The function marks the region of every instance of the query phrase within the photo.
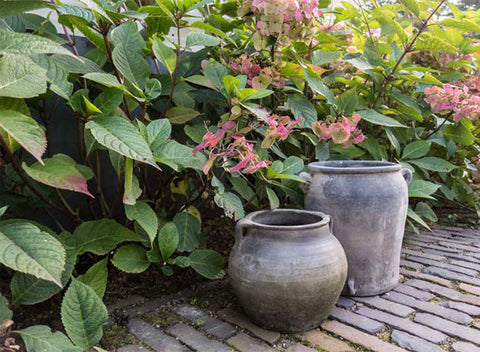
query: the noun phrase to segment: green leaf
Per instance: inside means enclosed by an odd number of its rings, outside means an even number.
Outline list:
[[[340,53],[336,51],[330,51],[314,50],[312,54],[312,63],[317,66],[320,66],[335,61],[340,58]]]
[[[217,87],[216,87],[214,82],[208,78],[204,76],[200,75],[192,75],[194,76],[186,77],[184,80],[187,82],[202,86],[209,88],[213,90],[217,90]]]
[[[271,188],[267,187],[266,190],[267,195],[269,200],[270,206],[271,209],[275,209],[279,207],[280,205],[280,201],[278,197],[275,192]]]
[[[401,3],[409,10],[414,14],[419,17],[420,11],[418,4],[416,0],[400,0]]]
[[[73,90],[73,84],[68,81],[68,72],[55,62],[50,56],[44,55],[38,55],[31,58],[39,66],[46,70],[47,82],[50,83],[49,89],[63,98],[68,100],[72,94]],[[72,57],[66,56],[64,56],[70,58]]]
[[[287,104],[288,108],[290,109],[296,120],[303,118],[306,120],[299,124],[300,127],[310,127],[312,123],[317,121],[317,113],[313,104],[303,95],[297,94],[288,97]]]
[[[429,230],[431,230],[427,223],[417,214],[410,208],[408,208],[407,214],[409,218],[413,220],[418,223],[424,227]]]
[[[415,212],[420,216],[427,219],[428,220],[433,222],[437,222],[439,220],[438,219],[435,213],[432,209],[427,203],[423,202],[418,202],[415,208]]]
[[[36,54],[58,54],[75,56],[74,54],[57,43],[52,40],[46,38],[31,34],[14,32],[0,29],[0,55],[13,54],[35,55]]]
[[[235,194],[231,192],[225,192],[221,194],[215,194],[214,199],[215,202],[219,207],[224,209],[225,215],[231,218],[235,217],[235,220],[239,220],[245,216],[245,214],[242,202],[239,197]]]
[[[183,124],[187,122],[200,115],[200,112],[197,111],[189,108],[183,107],[173,107],[169,109],[168,109],[166,113],[166,116],[172,124]]]
[[[335,99],[335,104],[340,111],[344,114],[346,115],[350,115],[354,113],[359,103],[358,96],[358,94],[355,87],[351,89],[347,90],[340,95]]]
[[[335,99],[333,92],[329,89],[317,75],[310,70],[306,70],[304,71],[305,77],[310,87],[316,94],[320,94],[326,98],[328,103],[333,104]]]
[[[240,177],[237,177],[229,176],[229,179],[232,184],[233,188],[234,191],[241,195],[242,198],[248,201],[249,200],[253,197],[254,193],[254,192],[251,187],[249,187],[247,182],[244,178]]]
[[[170,256],[174,253],[177,248],[179,241],[179,235],[178,230],[174,222],[167,222],[160,230],[158,236],[158,246],[162,255],[163,260],[165,261],[170,258]]]
[[[68,190],[85,194],[93,198],[93,195],[88,191],[87,180],[93,177],[93,173],[88,167],[81,165],[77,165],[75,161],[67,155],[61,154],[57,154],[52,157],[43,160],[44,166],[39,161],[29,166],[25,163],[22,164],[22,167],[29,176],[39,182],[55,188]]]
[[[281,171],[282,174],[297,174],[302,171],[303,171],[304,167],[304,163],[302,159],[298,157],[294,156],[289,157],[283,161],[283,168]]]
[[[443,27],[454,28],[459,29],[465,32],[471,32],[480,33],[480,25],[479,25],[473,21],[468,19],[462,19],[460,20],[451,18],[447,18],[437,23],[440,25],[445,26]]]
[[[95,98],[94,103],[95,106],[104,113],[112,113],[116,111],[119,106],[122,102],[123,98],[123,92],[119,89],[113,87],[107,88],[103,91]]]
[[[159,148],[161,144],[165,142],[170,136],[172,129],[172,127],[168,119],[159,119],[151,122],[146,126],[147,132],[147,140],[150,146],[151,150],[155,150]]]
[[[186,43],[186,47],[190,48],[198,45],[208,47],[212,46],[216,46],[220,44],[220,39],[215,37],[211,35],[206,34],[197,32],[191,32],[187,34]]]
[[[434,199],[431,195],[435,193],[440,187],[441,186],[431,182],[420,180],[413,180],[409,185],[409,197],[424,198],[430,199]]]
[[[220,254],[215,251],[211,250],[196,250],[190,254],[189,258],[190,262],[190,266],[197,272],[201,275],[207,278],[212,279],[217,279],[222,278],[225,274],[223,270],[224,262],[223,258]]]
[[[119,269],[125,272],[130,273],[139,273],[143,272],[149,268],[150,262],[147,257],[146,253],[146,249],[142,246],[134,244],[128,244],[119,248],[114,255],[112,259],[112,263]]]
[[[8,301],[4,296],[0,294],[0,322],[1,322],[5,320],[10,320],[13,316],[13,312],[10,310]]]
[[[45,351],[52,352],[81,352],[84,350],[79,347],[75,347],[69,339],[62,333],[57,331],[53,333],[52,332],[49,326],[37,325],[21,330],[17,331],[24,341],[27,351],[32,352],[41,352]]]
[[[425,157],[423,158],[409,161],[413,164],[421,168],[432,171],[441,172],[447,172],[451,171],[456,168],[458,167],[454,165],[443,159],[435,157]]]
[[[227,74],[227,69],[222,65],[218,62],[210,62],[205,66],[204,71],[204,75],[214,83],[218,90],[221,90],[223,87],[223,79]]]
[[[153,156],[148,144],[138,130],[134,126],[134,125],[122,117],[116,116],[105,116],[90,120],[85,126],[86,128],[90,130],[95,139],[102,145],[120,154],[137,161],[143,162],[158,168],[153,158]]]
[[[13,16],[19,15],[26,12],[42,8],[48,6],[48,3],[44,1],[38,1],[24,0],[20,1],[16,0],[4,0],[0,2],[0,13],[2,17]]]
[[[48,233],[43,231],[36,226],[26,221],[0,221],[0,263],[10,268],[20,272],[32,275],[38,278],[53,282],[60,287],[62,287],[61,277],[65,267],[65,250],[61,243]]]
[[[427,141],[422,141],[424,140],[420,141],[415,141],[411,143],[410,143],[404,148],[402,156],[402,159],[414,159],[419,158],[426,155],[429,152],[430,148],[430,143]]]
[[[190,24],[191,27],[199,28],[219,36],[227,40],[231,43],[237,46],[234,40],[229,37],[231,36],[229,36],[217,28],[207,23],[197,21]]]
[[[150,206],[144,201],[138,201],[133,205],[125,205],[125,210],[127,218],[132,221],[136,221],[145,231],[148,235],[150,239],[150,243],[153,243],[157,234],[159,224],[158,223],[158,219],[156,214]]]
[[[0,111],[0,130],[3,130],[41,163],[44,164],[41,158],[46,149],[47,142],[44,130],[42,129],[34,119],[19,112],[11,110]]]
[[[108,263],[108,257],[105,258],[91,266],[86,273],[77,277],[78,280],[92,288],[99,298],[102,299],[105,293],[107,283],[108,273],[107,265]]]
[[[29,57],[14,55],[5,55],[0,60],[0,97],[25,98],[30,98],[35,97],[46,92],[47,84],[46,70],[38,66]],[[0,44],[2,39],[0,35]]]
[[[81,225],[77,227],[73,234],[79,251],[79,255],[89,252],[99,255],[104,255],[116,248],[118,244],[128,241],[135,241],[140,242],[144,239],[138,234],[110,219],[102,219],[82,223]]]
[[[173,221],[177,228],[178,232],[179,239],[178,246],[178,250],[182,252],[185,251],[191,251],[196,248],[199,244],[198,236],[201,230],[201,225],[199,221],[196,217],[189,213],[185,212],[182,212],[175,215]]]
[[[195,157],[193,154],[193,148],[181,144],[174,140],[167,140],[156,150],[154,152],[155,157],[158,162],[163,163],[178,171],[182,168],[190,168],[198,170],[202,170],[203,165],[206,161],[205,157],[202,153],[198,153]]]
[[[444,128],[443,133],[444,136],[451,139],[455,142],[459,143],[465,146],[472,145],[475,141],[475,137],[464,125],[459,124],[457,125],[448,125]]]
[[[170,76],[174,72],[176,67],[177,59],[175,52],[160,41],[158,37],[155,37],[153,42],[152,49],[156,58],[163,64],[170,74]]]
[[[102,326],[107,320],[108,316],[106,307],[92,288],[73,278],[72,282],[63,299],[61,307],[61,316],[63,324],[68,335],[75,345],[79,346],[85,349],[91,348],[99,342],[103,335]]]
[[[84,75],[83,74],[83,78],[99,83],[108,87],[109,87],[123,88],[123,86],[114,75],[106,73],[96,72],[91,72],[93,73],[88,73]]]
[[[63,55],[54,55],[50,56],[51,60],[59,66],[65,70],[70,73],[81,74],[85,74],[95,72],[103,72],[102,68],[94,62],[84,57],[74,57]]]
[[[392,118],[379,113],[374,110],[368,109],[370,110],[366,110],[358,111],[358,112],[362,117],[362,119],[376,125],[378,125],[390,127],[399,127],[406,128],[408,127]]]

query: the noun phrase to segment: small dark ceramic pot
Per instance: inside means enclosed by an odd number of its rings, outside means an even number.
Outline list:
[[[309,210],[323,210],[333,217],[333,232],[345,250],[349,266],[347,282],[343,293],[352,296],[369,296],[385,293],[398,284],[401,248],[408,206],[408,184],[412,178],[412,172],[395,163],[376,161],[327,161],[308,164],[309,172],[299,175],[311,183],[305,201],[305,208]]]
[[[310,211],[283,209],[269,211],[252,212],[236,224],[236,241],[230,256],[229,273],[234,291],[244,310],[253,322],[267,329],[290,333],[295,332],[306,331],[319,326],[322,321],[328,317],[336,302],[344,285],[347,272],[347,262],[343,248],[329,230],[330,217],[322,213]]]

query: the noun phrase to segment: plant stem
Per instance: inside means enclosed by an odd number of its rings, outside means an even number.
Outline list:
[[[177,30],[177,41],[176,56],[176,60],[175,67],[172,79],[172,85],[170,93],[167,102],[165,106],[165,111],[163,115],[164,118],[166,114],[166,112],[172,101],[178,75],[179,61],[181,52],[180,47],[181,43],[180,38],[180,23],[178,18],[177,20],[176,26]]]
[[[101,168],[98,149],[95,152],[95,164],[96,186],[96,193],[100,207],[101,211],[103,217],[107,217],[109,211],[107,203],[104,196],[101,181]]]

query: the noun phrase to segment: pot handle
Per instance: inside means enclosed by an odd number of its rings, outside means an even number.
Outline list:
[[[244,236],[244,231],[251,227],[252,227],[253,223],[250,219],[250,215],[247,215],[246,217],[240,220],[236,223],[235,230],[236,242],[239,243],[243,240]]]
[[[401,171],[401,173],[403,177],[407,183],[408,184],[410,184],[413,178],[413,174],[411,170],[407,168],[403,168]]]
[[[299,177],[306,181],[306,183],[300,183],[299,186],[300,188],[305,194],[308,193],[312,180],[312,176],[310,173],[306,172],[301,172],[299,175]]]

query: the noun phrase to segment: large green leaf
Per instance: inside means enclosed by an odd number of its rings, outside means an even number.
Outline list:
[[[223,269],[224,263],[223,257],[217,252],[212,250],[196,250],[188,256],[190,262],[190,266],[201,275],[210,279],[217,279],[223,277],[224,273]]]
[[[235,194],[231,192],[225,192],[221,194],[215,194],[214,199],[215,203],[221,208],[223,208],[226,215],[231,218],[235,217],[236,220],[242,219],[245,215],[242,202],[240,198]]]
[[[8,301],[4,296],[0,294],[0,322],[11,319],[13,315],[13,313],[10,309],[9,306]]]
[[[178,230],[174,222],[168,222],[160,229],[157,240],[160,251],[165,262],[173,254],[177,248],[179,241],[179,237]]]
[[[404,148],[402,156],[402,159],[414,159],[422,157],[426,155],[430,149],[430,142],[426,141],[415,141],[411,143],[410,143]]]
[[[39,161],[29,166],[25,163],[21,164],[23,168],[28,175],[37,181],[55,188],[68,190],[85,194],[93,198],[93,195],[88,191],[87,180],[93,177],[93,172],[86,166],[77,164],[73,159],[66,155],[62,154],[57,154],[52,157],[43,160],[44,166]]]
[[[287,104],[288,108],[290,109],[296,120],[301,118],[305,118],[303,122],[298,125],[304,127],[310,127],[312,123],[317,121],[317,113],[313,105],[304,95],[297,94],[288,97]]]
[[[279,207],[280,205],[280,201],[274,190],[273,191],[270,187],[266,187],[266,191],[268,199],[269,199],[270,207],[271,209],[275,209]]]
[[[458,167],[454,165],[443,159],[435,157],[425,157],[423,158],[409,161],[413,164],[421,168],[432,171],[441,172],[447,172],[451,171],[456,168]]]
[[[199,221],[196,217],[189,213],[185,212],[181,212],[176,215],[173,220],[177,228],[179,237],[178,248],[179,251],[191,251],[197,247],[200,243],[199,242],[198,236],[201,230],[201,225]]]
[[[108,274],[107,266],[108,262],[108,256],[106,257],[89,268],[86,273],[77,277],[78,280],[92,288],[99,298],[103,299],[104,294],[106,289]]]
[[[125,210],[127,218],[132,221],[136,221],[145,231],[148,235],[150,239],[150,243],[153,243],[157,234],[159,224],[157,216],[153,209],[149,206],[147,202],[143,201],[138,201],[133,205],[125,204]]]
[[[46,150],[47,142],[44,130],[40,127],[36,121],[32,118],[19,112],[11,110],[0,111],[0,130],[3,130],[41,163],[44,164],[41,158],[45,151]]]
[[[362,119],[369,122],[373,124],[390,127],[399,127],[406,128],[408,127],[392,118],[379,113],[374,110],[368,109],[370,110],[363,110],[358,112],[362,117]]]
[[[312,54],[312,63],[317,66],[319,66],[335,61],[340,58],[341,55],[340,52],[334,51],[330,51],[315,50]]]
[[[333,92],[330,90],[316,74],[310,70],[305,70],[304,73],[306,79],[310,87],[314,92],[314,93],[323,95],[326,99],[328,103],[333,104],[335,99]]]
[[[14,55],[5,55],[0,60],[0,96],[16,98],[30,98],[35,97],[46,92],[47,84],[46,70],[36,65],[29,57]],[[2,42],[0,37],[0,47]]]
[[[81,352],[84,350],[79,347],[75,347],[69,339],[61,332],[54,332],[53,334],[49,326],[37,325],[18,331],[18,333],[22,338],[28,352]]]
[[[103,335],[102,326],[107,320],[108,316],[106,307],[92,288],[73,278],[72,282],[63,299],[61,307],[61,318],[66,331],[71,340],[77,345],[85,349],[91,348],[99,342]]]
[[[92,72],[84,75],[83,78],[99,83],[108,87],[122,88],[123,86],[114,75],[106,73],[100,72]]]
[[[147,139],[150,146],[151,150],[157,150],[160,146],[163,143],[169,138],[171,133],[172,127],[168,119],[159,119],[151,122],[146,126],[147,132]]]
[[[430,199],[434,199],[431,195],[435,193],[440,187],[441,186],[428,181],[418,180],[413,180],[409,185],[409,197],[425,198]]]
[[[289,157],[283,161],[283,167],[280,173],[285,174],[297,174],[304,170],[304,163],[302,159],[298,157],[295,156],[291,156]]]
[[[0,29],[0,55],[13,54],[33,55],[38,54],[61,54],[74,56],[74,54],[57,43],[52,40],[46,38],[31,34],[14,32]]]
[[[456,142],[466,146],[472,145],[475,141],[475,136],[464,126],[460,124],[456,125],[448,125],[444,128],[443,132],[444,136],[449,138]]]
[[[220,44],[220,39],[208,34],[197,32],[190,32],[187,36],[186,43],[186,47],[200,46],[204,46],[208,47],[212,46],[216,46]]]
[[[63,55],[54,55],[50,56],[51,60],[69,73],[84,74],[95,72],[103,72],[102,68],[92,61],[84,57],[74,57]]]
[[[50,83],[49,89],[63,98],[68,100],[72,94],[73,90],[73,84],[68,81],[68,72],[62,67],[53,60],[50,56],[44,55],[38,55],[31,58],[39,66],[46,70],[47,82]],[[63,56],[65,57],[72,58],[69,56]]]
[[[191,168],[199,170],[202,170],[204,164],[206,160],[204,155],[201,153],[196,154],[198,155],[193,155],[193,149],[185,145],[181,144],[174,140],[168,140],[159,146],[158,149],[154,150],[154,154],[158,162],[166,164],[178,172],[182,168]]]
[[[152,49],[156,58],[163,64],[171,75],[175,70],[177,59],[175,52],[170,48],[161,42],[159,38],[155,37],[153,42]]]
[[[60,242],[52,236],[27,221],[2,221],[0,224],[0,263],[17,271],[35,276],[35,277],[50,281],[62,287],[61,277],[65,267],[65,260],[66,256],[64,248]]]
[[[48,6],[48,2],[44,1],[34,0],[24,0],[20,1],[16,0],[4,0],[0,2],[0,13],[1,17],[13,16],[22,14],[23,13],[41,8]]]
[[[91,252],[98,255],[104,255],[116,248],[118,244],[127,241],[136,241],[140,242],[144,239],[138,234],[119,224],[111,219],[102,219],[82,223],[73,233],[80,255],[86,252]]]
[[[12,304],[32,305],[42,302],[48,299],[52,296],[61,291],[61,288],[49,281],[44,280],[17,271],[13,277],[10,284],[12,295]],[[66,256],[65,269],[62,275],[62,285],[64,286],[69,282],[76,262],[78,250],[77,250],[73,236],[69,232],[64,232],[57,237],[64,247],[66,252]]]
[[[125,272],[130,273],[139,273],[143,272],[149,268],[150,262],[147,256],[147,252],[145,247],[139,245],[133,244],[128,244],[119,248],[114,255],[112,259],[112,263],[119,269]]]
[[[408,208],[407,214],[408,218],[412,219],[413,220],[418,223],[424,227],[429,230],[431,230],[427,223],[415,212],[410,208]]]
[[[152,153],[148,144],[139,131],[135,128],[133,124],[121,117],[117,116],[105,116],[92,119],[84,126],[89,129],[96,140],[102,145],[120,154],[132,159],[149,164],[157,168],[158,168],[153,158]]]

